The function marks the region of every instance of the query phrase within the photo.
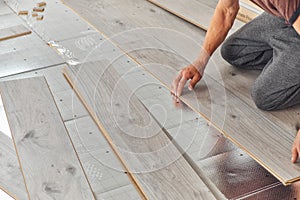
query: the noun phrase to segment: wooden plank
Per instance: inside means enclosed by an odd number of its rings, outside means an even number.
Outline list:
[[[135,187],[131,182],[125,170],[115,154],[104,137],[96,124],[90,116],[80,118],[66,122],[66,126],[68,130],[73,143],[87,176],[92,188],[95,195],[96,199],[106,199],[107,195],[106,194],[118,188],[125,187],[127,188],[127,193],[130,193],[132,198],[128,199],[141,199],[139,194]],[[116,200],[121,199],[117,196],[112,196],[110,199]]]
[[[28,198],[26,191],[25,185],[23,180],[21,171],[19,165],[15,150],[14,148],[12,139],[0,131],[0,177],[1,175],[0,184],[0,188],[15,199],[22,200],[27,200]]]
[[[84,35],[90,31],[91,27],[83,20],[79,18],[68,8],[59,1],[47,1],[45,12],[43,14],[44,19],[41,21],[35,23],[31,17],[24,16],[23,19],[29,23],[34,23],[34,27],[33,25],[32,28],[45,42],[52,41],[60,41],[72,38],[80,35]],[[31,11],[36,5],[37,1],[34,2],[30,0],[24,0],[20,1],[12,0],[6,0],[7,5],[17,13],[19,8],[25,9]]]
[[[123,33],[112,38],[116,43],[124,49],[132,40],[131,50],[135,50],[133,46],[134,44],[136,49],[145,48],[161,48],[167,51],[173,50],[179,56],[184,57],[192,62],[197,55],[204,37],[200,30],[185,23],[177,19],[165,12],[160,12],[153,10],[156,8],[145,2],[140,2],[137,4],[131,1],[122,1],[122,5],[119,1],[101,1],[103,6],[97,5],[100,4],[94,1],[93,8],[87,7],[85,2],[80,0],[74,1],[70,1],[65,1],[84,16],[83,17],[93,23],[97,29],[111,37],[118,33]],[[251,97],[250,96],[250,87],[258,75],[258,72],[240,70],[232,67],[223,60],[217,50],[207,67],[206,72],[214,79],[231,91],[244,101],[256,109]],[[298,123],[298,117],[299,109],[292,108],[278,112],[261,112],[273,121],[279,124],[291,133],[295,133],[295,127]],[[101,20],[94,20],[95,18],[103,18],[104,14],[109,22],[109,26]],[[165,27],[163,28],[140,29],[145,26],[150,27]],[[144,16],[144,18],[152,19],[141,22],[140,16]],[[162,44],[158,47],[157,41],[153,41],[153,36]],[[122,26],[114,22],[114,20],[122,21]],[[135,31],[125,32],[122,31],[132,29]],[[115,17],[108,18],[112,12]],[[145,12],[145,10],[152,10],[156,12]],[[122,15],[122,13],[129,13],[132,15]],[[140,39],[140,42],[133,42]],[[176,70],[180,70],[179,66]],[[145,34],[148,38],[145,39]],[[169,47],[166,50],[165,46]],[[158,61],[163,63],[163,60]],[[118,12],[121,10],[125,12]],[[184,63],[180,65],[183,67]],[[92,56],[87,58],[93,58]]]
[[[214,13],[214,9],[196,0],[187,0],[189,1],[181,0],[177,0],[175,4],[173,0],[147,0],[154,4],[187,21],[188,22],[193,24],[205,30],[208,30],[210,23],[211,20]],[[231,30],[231,32],[238,30],[242,25],[243,27],[243,23],[236,20]]]
[[[65,61],[52,49],[34,32],[30,34],[23,37],[19,37],[8,40],[0,41],[0,56],[1,64],[0,73],[0,77],[8,76],[10,75],[34,70],[51,66],[64,63]],[[0,16],[0,29],[4,29],[12,26],[25,25],[25,22],[18,16],[14,13]]]
[[[0,15],[5,15],[13,12],[6,4],[4,1],[5,0],[0,0]]]
[[[112,67],[108,65],[107,60],[82,64],[84,67],[76,67],[72,66],[66,69],[64,73],[78,95],[82,100],[97,124],[112,147],[119,157],[123,165],[131,176],[132,180],[136,185],[144,199],[214,199],[213,195],[165,134],[158,124],[153,120],[136,96],[131,94],[130,90]]]
[[[292,143],[294,138],[293,134],[287,131],[262,115],[240,99],[235,95],[226,89],[224,97],[223,87],[207,75],[201,84],[196,88],[195,93],[190,93],[185,90],[182,100],[192,108],[214,124],[218,130],[247,152],[252,157],[268,170],[282,182],[287,185],[299,179],[300,169],[299,165],[292,164],[290,160]],[[143,53],[140,52],[136,53],[131,53],[132,56],[138,59],[139,63],[143,63],[144,67],[160,80],[168,87],[170,80],[176,75],[176,71],[161,66],[176,66],[176,63],[182,63],[178,56],[164,53],[158,58],[158,51],[154,53],[147,51]],[[149,64],[146,57],[152,57],[153,60],[164,60],[164,65],[154,64]],[[227,113],[222,113],[225,109]],[[276,159],[271,155],[276,155]]]
[[[217,95],[224,94],[224,89],[222,85],[228,86],[222,82],[223,80],[217,76],[220,71],[214,69],[209,72],[213,75],[209,78],[211,88],[216,88],[214,92],[218,100],[213,100],[215,109],[218,113],[210,113],[210,92],[203,93],[199,88],[206,88],[206,85],[199,85],[195,93],[190,94],[191,96],[186,96],[185,102],[196,111],[200,111],[207,118],[213,114],[214,123],[221,131],[223,126],[224,118],[228,121],[225,124],[228,130],[223,133],[245,149],[244,145],[248,143],[251,150],[255,147],[256,154],[248,153],[267,169],[273,173],[279,180],[286,184],[295,181],[299,178],[299,166],[290,163],[290,150],[294,137],[295,127],[293,127],[293,132],[281,125],[287,123],[287,119],[280,113],[275,114],[265,113],[248,104],[251,99],[246,100],[238,93],[234,90],[225,90],[229,95],[223,96],[230,98],[225,101],[223,97]],[[165,51],[174,53],[170,59],[166,59],[169,53],[162,52],[161,43],[158,50],[146,51],[146,48],[156,48],[157,42],[153,44],[149,40],[151,37],[143,38],[144,35],[137,37],[138,33],[133,31],[111,39],[117,42],[119,46],[140,64],[147,65],[146,69],[168,86],[175,75],[182,67],[192,61],[198,52],[200,47],[196,44],[194,40],[178,39],[178,34],[166,34],[162,30],[158,30],[158,34],[152,36],[162,41],[168,41],[168,45],[172,43],[172,48]],[[121,30],[120,26],[116,24],[115,26],[108,29],[98,22],[102,20],[94,20],[96,12],[84,6],[84,2],[79,0],[75,1],[66,1],[93,23],[97,28],[102,30],[109,36],[113,36],[112,29],[117,30]],[[249,138],[250,143],[240,138],[245,144],[236,141],[235,138],[231,138],[229,134],[235,134],[241,131],[244,132],[236,137],[246,134],[248,138],[255,132],[257,138],[262,137],[268,136],[276,141],[269,140],[264,144],[259,140],[257,144],[261,144],[260,151],[257,149],[253,137]],[[153,26],[152,22],[155,21],[155,26],[164,26],[164,15],[155,15],[150,21],[144,20],[143,26]],[[254,123],[254,127],[245,121],[246,125],[242,124],[236,124],[230,114],[219,113],[218,108],[222,112],[227,109],[228,112],[232,108],[232,116],[237,117],[238,113],[240,119],[248,119]],[[141,27],[139,23],[131,25],[136,20],[125,16],[122,21],[132,29]],[[266,154],[274,150],[277,143],[280,143],[279,147],[273,151],[279,154],[281,159],[272,161]],[[188,36],[193,36],[196,32],[192,29],[184,29],[180,26],[176,27],[172,28],[180,31],[189,32]],[[129,6],[117,4],[113,2],[114,6],[118,6],[119,10],[125,10],[128,14],[132,12]],[[265,152],[265,144],[271,147],[269,152]],[[180,61],[180,57],[187,58],[189,62],[185,60]],[[157,66],[149,65],[149,63],[158,63]],[[123,40],[130,34],[130,40]],[[191,47],[187,41],[193,41],[191,49]],[[216,61],[224,66],[224,61]],[[200,109],[197,109],[199,104],[204,106]],[[282,143],[278,141],[277,136],[282,139]],[[239,108],[235,107],[234,103],[238,104]],[[163,67],[160,65],[169,66],[169,68]],[[148,36],[150,31],[148,29],[143,32],[148,31]],[[267,134],[260,136],[262,132]],[[230,104],[225,106],[226,101]],[[286,163],[285,167],[280,164]],[[145,50],[142,54],[141,48]],[[218,79],[219,84],[214,81]],[[192,98],[196,96],[197,100]],[[256,156],[262,156],[260,159]],[[242,131],[246,127],[246,131]],[[285,171],[289,171],[287,175]],[[136,35],[132,36],[133,32]],[[221,70],[226,70],[226,67]],[[286,170],[286,167],[291,169]],[[136,41],[134,43],[134,36]],[[175,46],[177,49],[173,50]],[[297,116],[294,121],[297,120]]]
[[[72,143],[66,130],[49,89],[45,79],[41,77],[37,78],[33,78],[2,82],[0,84],[1,95],[12,134],[14,143],[27,190],[29,199],[95,199],[77,156]]]
[[[31,34],[31,32],[28,28],[23,25],[16,25],[18,26],[13,26],[8,28],[2,29],[0,29],[0,41],[1,41],[17,37],[23,36],[29,34]]]
[[[81,117],[89,115],[86,110],[70,86],[66,80],[62,73],[63,68],[66,66],[65,64],[57,66],[43,69],[14,75],[3,78],[0,78],[0,81],[14,80],[19,79],[35,77],[40,76],[45,76],[46,79],[53,96],[63,120],[63,121],[67,121]],[[1,114],[0,117],[0,130],[5,127],[1,127]],[[1,101],[0,103],[0,112],[1,110]]]

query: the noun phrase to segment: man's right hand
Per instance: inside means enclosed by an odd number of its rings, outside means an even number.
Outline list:
[[[184,87],[187,81],[187,80],[191,80],[189,83],[189,87],[188,85],[189,90],[193,90],[195,86],[201,79],[203,75],[204,71],[204,67],[203,67],[199,70],[193,65],[191,64],[181,70],[178,75],[173,81],[171,87],[172,95],[175,96],[176,100],[178,100],[178,98],[182,93]]]

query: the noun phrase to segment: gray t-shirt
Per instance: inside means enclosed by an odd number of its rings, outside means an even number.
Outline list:
[[[300,13],[300,0],[251,0],[252,2],[256,4],[262,8],[267,12],[279,17],[281,17],[285,19],[288,24],[292,25],[298,17]]]

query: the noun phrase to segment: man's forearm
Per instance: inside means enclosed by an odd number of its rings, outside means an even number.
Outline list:
[[[213,53],[225,39],[234,22],[234,21],[239,9],[239,5],[238,0],[220,0],[217,6],[209,28],[207,32],[205,40],[203,44],[203,47],[197,57],[192,64],[193,64],[200,73],[203,74],[204,69],[210,57]]]
[[[214,54],[213,53],[225,39],[227,35],[233,24],[239,9],[239,5],[238,0],[234,1],[226,0],[220,0],[217,6],[209,28],[207,32],[205,40],[203,46],[204,50],[210,55]]]

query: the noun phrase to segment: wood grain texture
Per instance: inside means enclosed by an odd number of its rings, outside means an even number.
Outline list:
[[[1,41],[17,37],[25,35],[32,33],[31,32],[28,28],[23,25],[16,25],[18,26],[13,26],[8,28],[2,29],[0,29],[0,41]]]
[[[8,137],[8,136],[1,132],[0,133],[0,178],[1,176],[0,183],[0,188],[15,199],[20,200],[27,200],[28,198],[26,191],[25,185],[23,180],[21,171],[19,165],[15,150],[14,148],[12,139]]]
[[[300,169],[299,165],[292,164],[290,160],[292,143],[294,138],[293,134],[261,114],[255,109],[247,104],[228,90],[224,91],[224,87],[207,75],[195,90],[195,94],[185,91],[181,99],[192,108],[214,124],[221,132],[249,154],[282,182],[288,184],[299,179]],[[164,66],[174,66],[184,62],[175,55],[165,53],[153,52],[145,50],[143,54],[141,51],[130,54],[134,57],[149,71],[167,86],[169,85],[169,81],[177,74],[175,70],[171,70],[159,64],[149,64],[155,60],[164,60]],[[151,61],[146,61],[148,57],[153,57]]]
[[[67,121],[81,117],[89,115],[86,110],[72,89],[66,80],[62,73],[63,68],[66,66],[65,64],[57,66],[29,72],[19,74],[10,76],[4,78],[0,78],[0,81],[4,81],[35,77],[40,76],[45,76],[46,79],[60,113],[62,117],[63,121]],[[1,122],[0,125],[1,128]]]
[[[132,198],[121,198],[123,199],[141,199],[139,194],[135,187],[131,182],[122,165],[115,154],[107,141],[104,137],[96,124],[90,116],[83,117],[73,120],[66,122],[66,126],[84,169],[86,173],[94,193],[97,200],[106,199],[107,196],[105,194],[115,190],[117,188],[127,186],[127,193],[130,193]],[[111,199],[118,200],[120,198],[116,196],[112,196]]]
[[[77,156],[53,99],[45,79],[42,77],[37,78],[33,78],[10,81],[0,83],[0,89],[3,102],[12,134],[14,143],[27,190],[30,199],[79,199],[95,199]]]
[[[287,120],[291,119],[294,124],[297,119],[297,112],[292,110],[292,117],[289,117],[289,112],[266,113],[259,110],[250,104],[249,92],[245,89],[241,89],[247,96],[243,95],[234,89],[226,90],[226,98],[233,99],[232,102],[221,97],[217,93],[224,94],[224,90],[223,86],[230,88],[230,85],[223,81],[222,77],[231,73],[226,70],[227,65],[219,58],[209,65],[215,64],[216,68],[207,67],[207,72],[210,76],[211,84],[211,88],[217,86],[214,92],[218,98],[213,100],[216,110],[225,111],[225,102],[229,102],[233,108],[232,115],[236,117],[239,113],[241,119],[250,119],[243,126],[239,123],[227,120],[231,118],[229,114],[225,115],[228,130],[226,132],[228,137],[236,132],[243,132],[239,135],[247,135],[249,138],[255,131],[257,135],[250,138],[248,144],[252,145],[248,152],[249,154],[284,183],[287,184],[299,178],[299,166],[290,163],[290,149],[293,141],[295,130],[295,126],[287,128],[287,124],[292,124]],[[161,80],[166,86],[169,86],[177,71],[190,62],[196,57],[200,47],[194,40],[184,38],[178,39],[178,34],[166,34],[162,30],[158,30],[159,34],[149,37],[145,37],[141,34],[130,35],[133,33],[124,34],[120,37],[110,38],[113,40],[139,64],[141,64],[157,78]],[[136,28],[140,28],[144,26],[154,26],[168,27],[165,21],[169,17],[162,13],[151,16],[151,20],[144,20],[143,26],[139,22],[139,18],[142,14],[135,17],[123,15],[121,19],[124,25],[115,24],[109,28],[99,20],[94,20],[95,16],[102,17],[92,8],[87,7],[82,0],[72,1],[67,0],[66,2],[75,9],[100,30],[109,36],[113,36],[114,32],[112,30],[119,32],[123,29]],[[189,99],[193,97],[186,96],[186,103],[193,107],[200,102],[205,106],[200,109],[193,108],[198,112],[199,110],[205,117],[210,118],[210,92],[203,93],[202,90],[207,87],[204,85],[199,85],[196,91],[197,100]],[[273,151],[276,145],[270,140],[265,144],[261,144],[260,151],[255,154],[250,154],[252,149],[258,151],[256,140],[260,137],[268,136],[280,143],[279,147]],[[127,13],[139,13],[136,9],[124,4],[119,4],[114,1],[110,1],[111,3],[104,1],[108,6],[113,5],[119,9]],[[183,28],[184,22],[181,27],[178,23],[173,23],[172,29],[185,33],[196,38],[197,31],[192,28]],[[265,155],[259,160],[256,155],[264,152],[266,144],[271,148],[268,153],[274,152],[278,153],[277,159],[271,161],[269,156]],[[214,122],[222,130],[224,119],[220,119],[225,114],[213,113]],[[153,43],[148,39],[159,38],[159,51],[145,51],[142,53],[141,47],[144,50],[148,48],[156,48],[158,42]],[[168,59],[168,54],[163,52],[161,47],[167,47],[164,51],[173,52],[172,58]],[[246,78],[245,83],[238,86],[246,87],[250,87]],[[157,63],[157,67],[148,65],[148,63]],[[281,163],[285,163],[290,170],[287,170]],[[142,1],[138,7],[146,7]],[[238,143],[242,148],[249,148],[240,143]],[[153,33],[146,29],[148,35]],[[236,109],[234,102],[240,107]],[[145,11],[145,18],[149,14]],[[281,142],[276,138],[282,138]],[[162,68],[161,65],[169,67]],[[181,58],[185,58],[178,62]],[[252,127],[251,123],[255,124]],[[281,165],[279,167],[274,165]],[[96,8],[100,9],[100,6]]]
[[[83,101],[87,108],[106,138],[117,154],[136,185],[139,189],[143,198],[148,199],[214,199],[213,195],[165,134],[161,128],[149,114],[145,108],[137,98],[130,90],[111,65],[106,61],[102,61],[86,63],[79,67],[72,66],[65,69],[65,74],[71,84],[78,95]]]
[[[215,9],[208,6],[196,0],[187,0],[189,1],[181,0],[177,0],[175,4],[173,0],[147,0],[154,4],[183,19],[190,23],[191,23],[205,30],[208,30],[212,17],[214,13]],[[231,30],[231,32],[238,30],[243,24],[242,22],[236,21],[235,22]]]

